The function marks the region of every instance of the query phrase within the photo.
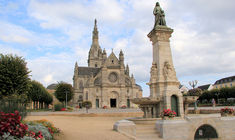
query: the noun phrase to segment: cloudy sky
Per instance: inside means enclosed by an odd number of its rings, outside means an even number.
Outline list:
[[[151,74],[149,74],[152,61],[152,47],[147,35],[153,27],[154,23],[154,17],[152,13],[156,0],[50,0],[24,0],[18,1],[4,0],[0,0],[0,53],[7,54],[16,54],[25,58],[31,71],[32,79],[39,81],[45,86],[58,81],[64,81],[72,84],[73,71],[76,60],[79,66],[87,66],[87,59],[91,41],[94,19],[98,20],[99,39],[101,48],[105,48],[110,55],[112,47],[117,56],[121,48],[124,52],[125,62],[129,64],[130,72],[134,74],[137,83],[141,85],[144,91],[144,96],[149,96],[149,89],[146,85]],[[199,81],[198,85],[213,83],[217,80],[224,77],[235,75],[235,0],[159,0],[161,7],[165,10],[167,26],[173,28],[174,32],[171,39],[171,46],[173,55],[173,59],[178,78],[181,83],[189,87],[188,81],[197,80]]]

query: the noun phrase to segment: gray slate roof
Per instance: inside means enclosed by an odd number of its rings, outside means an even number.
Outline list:
[[[97,68],[87,67],[78,67],[78,75],[91,75],[91,74],[95,76],[98,74],[101,68]]]
[[[216,81],[214,84],[220,84],[234,81],[235,80],[235,76],[229,76],[231,77],[226,77]]]
[[[47,89],[55,90],[57,85],[58,84],[54,83],[49,85],[48,84]]]
[[[199,89],[204,90],[208,90],[208,89],[210,85],[211,84],[205,84],[207,85],[198,86]]]

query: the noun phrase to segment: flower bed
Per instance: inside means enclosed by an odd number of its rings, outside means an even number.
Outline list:
[[[162,113],[161,112],[161,116],[164,120],[165,117],[170,118],[174,118],[176,116],[176,112],[171,110],[172,109],[164,109]]]
[[[45,120],[33,121],[27,121],[22,123],[20,120],[21,120],[21,116],[20,116],[18,111],[15,111],[15,113],[6,113],[0,112],[0,139],[7,140],[32,140],[51,140],[53,139],[53,135],[56,134],[60,133],[60,130],[57,128],[53,126],[53,124]]]
[[[66,111],[66,108],[61,108],[61,111]]]
[[[122,109],[126,109],[126,105],[122,105],[121,107]]]
[[[233,115],[234,113],[234,109],[230,108],[222,108],[220,111],[221,115],[224,116]]]

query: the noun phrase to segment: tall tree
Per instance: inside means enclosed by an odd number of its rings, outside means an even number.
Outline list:
[[[26,94],[30,87],[30,81],[29,74],[30,72],[26,66],[27,64],[23,58],[15,55],[15,56],[8,54],[10,55],[6,55],[0,54],[0,94],[0,98],[1,100],[2,96],[8,96],[14,94],[19,94],[17,95]]]
[[[42,84],[34,80],[32,81],[31,82],[31,87],[28,93],[28,95],[34,103],[34,108],[38,108],[38,106],[37,102],[41,103],[40,104],[40,108],[43,108],[43,103],[44,103],[48,106],[51,102],[52,104],[53,99],[54,98],[50,95]]]
[[[72,99],[74,94],[73,91],[72,85],[67,83],[61,82],[59,83],[58,84],[56,88],[55,95],[55,97],[61,102],[65,102],[66,100],[66,93],[67,95],[67,102],[68,102]]]

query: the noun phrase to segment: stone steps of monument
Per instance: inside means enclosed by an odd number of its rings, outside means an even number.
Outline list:
[[[146,125],[142,124],[137,124],[136,127],[136,140],[163,140],[159,137],[159,133],[155,127],[155,124],[146,124],[148,125],[144,124]]]

